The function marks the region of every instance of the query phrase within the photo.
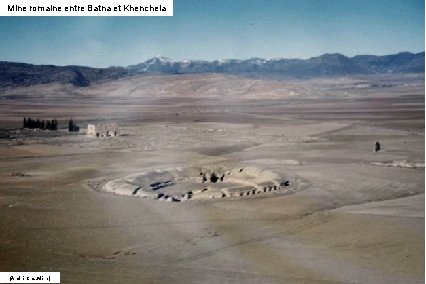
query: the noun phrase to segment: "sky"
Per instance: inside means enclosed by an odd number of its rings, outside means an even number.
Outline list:
[[[142,62],[154,56],[164,56],[174,60],[191,59],[204,60],[227,59],[245,59],[253,57],[272,58],[308,58],[327,53],[339,53],[349,56],[364,54],[385,55],[404,51],[420,52],[425,50],[425,0],[221,0],[174,0],[174,17],[0,17],[0,61],[23,62],[37,64],[72,65],[82,65],[94,67],[125,66]]]

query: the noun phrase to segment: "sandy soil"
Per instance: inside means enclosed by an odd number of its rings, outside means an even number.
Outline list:
[[[1,135],[0,142],[0,271],[61,271],[62,283],[424,283],[424,237],[424,86],[421,78],[376,78],[378,82],[397,82],[391,87],[372,87],[373,78],[343,78],[290,82],[275,82],[214,75],[137,78],[80,89],[54,85],[8,90],[0,92]],[[231,181],[238,184],[258,178],[264,181],[290,181],[289,190],[229,198],[203,198],[186,202],[165,202],[140,196],[114,194],[100,190],[110,181],[132,177],[131,182],[152,184],[159,176],[151,173],[165,171],[169,174],[178,169],[251,169],[247,176]],[[63,129],[71,116],[83,128],[90,122],[114,121],[120,125],[120,137],[100,139],[71,134],[64,130],[49,132],[17,129],[24,116],[46,118],[57,117]],[[372,150],[377,139],[384,149],[376,153]],[[194,186],[191,180],[176,191]]]

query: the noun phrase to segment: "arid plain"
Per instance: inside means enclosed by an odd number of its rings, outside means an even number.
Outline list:
[[[0,271],[60,271],[62,283],[423,283],[425,275],[424,215],[424,77],[417,75],[385,75],[278,81],[210,74],[198,75],[180,75],[136,76],[80,88],[57,84],[40,85],[1,90],[0,98]],[[270,192],[235,197],[211,198],[173,202],[116,194],[102,190],[108,181],[132,175],[154,178],[147,173],[171,171],[176,169],[211,170],[243,170],[240,182],[274,176],[276,182],[288,181],[289,185]],[[86,137],[83,132],[88,123],[117,122],[120,128],[120,136],[104,138]],[[28,117],[59,120],[60,131],[21,130],[22,119]],[[70,117],[83,129],[78,135],[68,133],[66,127]],[[377,139],[383,148],[378,152],[373,151]]]

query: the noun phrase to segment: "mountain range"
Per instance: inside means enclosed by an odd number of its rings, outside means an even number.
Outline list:
[[[425,52],[416,53],[402,52],[397,54],[380,56],[372,55],[359,55],[352,57],[348,57],[341,54],[327,54],[307,59],[274,59],[252,58],[244,60],[231,59],[210,61],[194,60],[173,61],[163,57],[154,57],[142,63],[125,67],[94,68],[81,66],[68,66],[38,65],[0,61],[0,87],[14,87],[53,83],[71,84],[78,87],[84,87],[96,82],[114,80],[125,77],[140,74],[184,74],[217,73],[248,76],[291,78],[310,78],[330,76],[360,75],[397,73],[425,73]]]

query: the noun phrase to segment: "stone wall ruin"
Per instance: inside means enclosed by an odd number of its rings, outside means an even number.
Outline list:
[[[115,123],[110,123],[108,124],[88,124],[87,129],[86,135],[88,136],[95,137],[114,137],[119,135],[118,129],[118,125]]]

